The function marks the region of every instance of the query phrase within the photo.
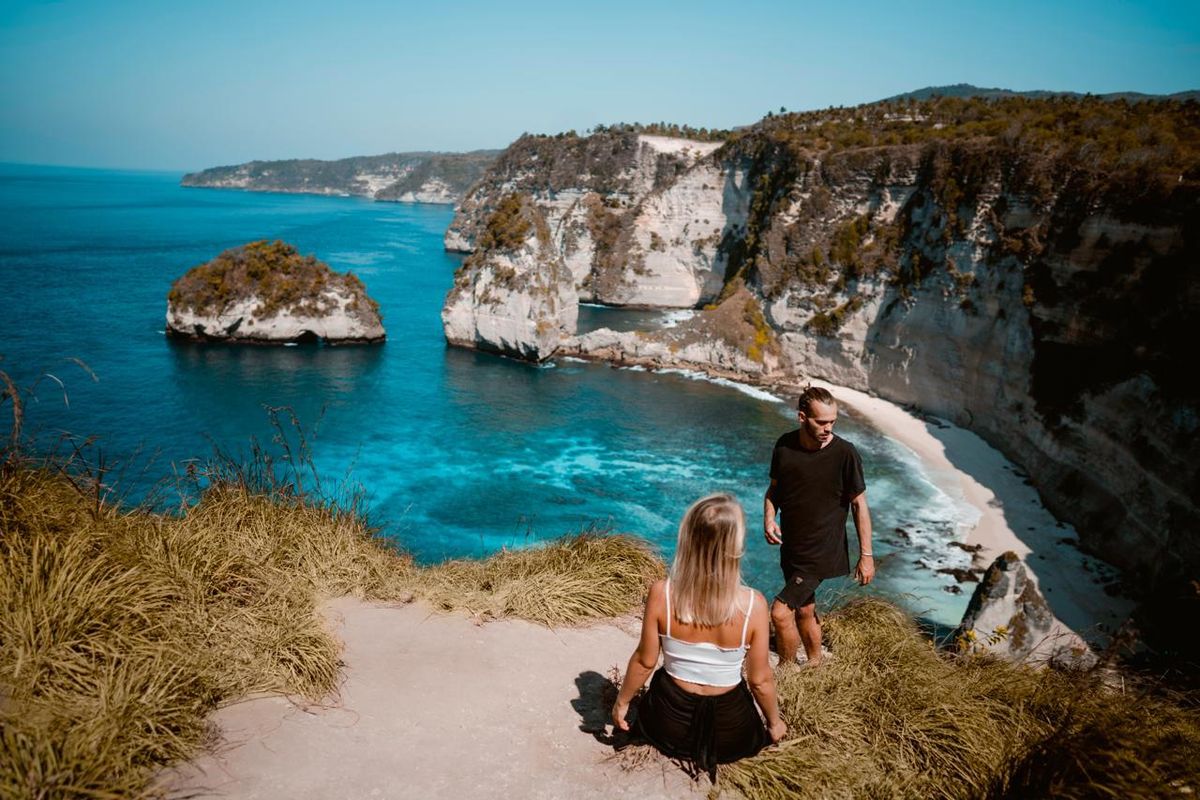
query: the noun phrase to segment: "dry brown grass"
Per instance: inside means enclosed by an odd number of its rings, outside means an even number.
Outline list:
[[[480,618],[514,616],[548,625],[562,625],[625,614],[641,603],[647,585],[664,574],[663,563],[643,540],[627,535],[599,535],[586,533],[564,538],[541,548],[501,552],[485,560],[455,560],[419,571],[413,584],[416,592],[441,609],[463,611]]]
[[[10,464],[0,469],[0,798],[138,797],[162,766],[193,755],[207,739],[206,715],[219,705],[258,692],[277,692],[317,700],[334,690],[340,672],[339,645],[325,629],[317,609],[324,598],[348,594],[387,601],[424,596],[437,605],[487,616],[520,616],[543,623],[563,624],[630,611],[661,564],[645,546],[628,537],[575,536],[532,551],[505,553],[481,562],[456,562],[425,570],[375,536],[358,515],[283,493],[262,495],[225,475],[177,515],[122,511],[102,504],[58,473]]]
[[[780,746],[721,770],[720,789],[756,800],[791,798],[1151,798],[1187,796],[1181,787],[1200,792],[1200,714],[1182,699],[1136,690],[1106,689],[1099,671],[1069,673],[1034,669],[984,657],[956,657],[938,652],[903,611],[878,599],[855,600],[827,618],[826,632],[836,658],[816,669],[784,668],[776,676],[789,736]]]

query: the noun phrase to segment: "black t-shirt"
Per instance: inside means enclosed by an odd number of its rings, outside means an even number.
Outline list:
[[[850,500],[865,490],[861,458],[853,445],[836,435],[828,445],[816,450],[806,450],[801,446],[798,429],[779,437],[772,455],[770,475],[776,483],[772,495],[774,504],[781,512],[782,547],[781,560],[785,567],[810,577],[820,579],[848,574],[850,568],[847,548],[846,523]]]

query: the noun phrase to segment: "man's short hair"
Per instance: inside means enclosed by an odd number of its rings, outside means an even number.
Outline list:
[[[832,394],[825,388],[808,385],[801,394],[798,400],[798,410],[807,414],[812,414],[812,404],[815,402],[830,405],[836,404],[836,401]]]

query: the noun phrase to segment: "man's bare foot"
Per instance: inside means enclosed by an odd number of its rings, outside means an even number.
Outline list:
[[[815,668],[829,661],[833,660],[833,655],[827,648],[822,647],[818,656],[815,658],[810,659],[804,651],[798,652],[795,661],[801,666],[808,668]]]

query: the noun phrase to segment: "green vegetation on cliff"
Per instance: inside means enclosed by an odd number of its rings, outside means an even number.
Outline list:
[[[930,100],[896,100],[855,107],[772,116],[733,134],[715,156],[721,160],[748,162],[754,192],[745,233],[723,243],[732,265],[727,280],[742,274],[771,294],[789,274],[803,276],[813,265],[814,243],[853,278],[862,268],[880,265],[897,270],[899,250],[912,245],[899,234],[861,220],[861,228],[816,243],[802,233],[831,213],[831,189],[867,170],[877,188],[887,186],[907,172],[916,171],[925,199],[936,202],[941,216],[936,232],[945,242],[963,234],[962,210],[970,207],[986,187],[997,183],[1006,195],[1024,197],[1036,210],[1077,218],[1107,208],[1126,220],[1152,219],[1200,191],[1200,103],[1193,101],[1107,101],[1089,97],[1007,98],[994,99],[941,97]],[[798,216],[782,241],[770,242],[764,237],[777,217],[795,204]],[[869,259],[856,254],[869,231],[888,239],[888,247]],[[1004,235],[1004,246],[1017,251],[1030,246],[1020,232]]]
[[[534,224],[529,220],[521,193],[512,192],[502,197],[494,212],[488,217],[484,231],[480,238],[478,245],[481,250],[515,250],[524,244]]]
[[[415,164],[406,175],[375,193],[375,198],[379,200],[396,200],[408,193],[420,193],[429,183],[443,183],[452,196],[460,197],[487,171],[500,151],[481,151],[476,153],[458,154],[435,154]]]
[[[598,133],[628,133],[688,139],[697,141],[714,142],[727,140],[731,134],[730,130],[703,127],[697,128],[685,124],[669,123],[661,121],[656,123],[628,123],[620,122],[609,125],[599,124],[592,129],[593,134]]]
[[[1189,180],[1200,179],[1195,170],[1200,148],[1200,103],[1193,101],[1148,101],[1131,103],[1083,97],[1028,98],[1016,97],[995,99],[942,97],[924,101],[886,101],[863,106],[773,116],[731,136],[722,155],[762,153],[770,144],[783,145],[798,157],[826,157],[852,149],[886,146],[990,140],[1037,159],[1071,158],[1079,168],[1157,175],[1166,182],[1145,189],[1159,192],[1186,172]],[[1041,178],[1029,169],[1028,180]]]
[[[294,246],[278,240],[271,242],[260,240],[224,251],[210,261],[193,268],[174,282],[168,296],[170,306],[187,308],[199,314],[218,314],[239,301],[255,298],[259,301],[252,313],[259,319],[268,318],[280,312],[290,312],[297,315],[316,317],[337,308],[338,303],[328,295],[336,292],[351,298],[349,311],[378,317],[379,305],[368,296],[360,279],[352,273],[336,273],[312,255],[302,256]]]
[[[383,200],[394,200],[409,192],[418,192],[429,180],[445,184],[452,196],[459,197],[477,180],[494,161],[499,151],[482,150],[465,153],[392,153],[375,156],[360,156],[331,161],[305,159],[254,161],[238,165],[215,167],[185,175],[180,184],[186,186],[304,193],[364,195]]]
[[[551,192],[569,189],[583,189],[607,194],[624,190],[623,173],[632,166],[638,150],[637,135],[633,133],[611,133],[606,131],[588,136],[558,136],[522,135],[503,152],[489,171],[484,181],[494,184],[514,182],[524,192]]]

